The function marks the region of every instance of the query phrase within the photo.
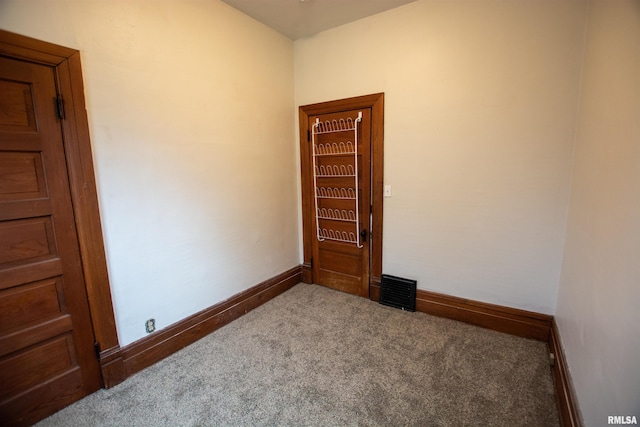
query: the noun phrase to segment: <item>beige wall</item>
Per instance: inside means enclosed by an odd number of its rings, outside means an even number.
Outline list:
[[[154,317],[159,328],[167,326],[298,264],[296,163],[294,151],[293,45],[290,40],[218,1],[97,1],[1,0],[0,5],[0,28],[81,50],[88,111],[111,284],[120,343],[125,345],[144,336],[144,321]]]
[[[558,297],[556,316],[567,358],[586,426],[606,426],[609,415],[640,416],[640,2],[633,0],[595,0],[590,5],[572,191],[563,271]]]
[[[437,1],[423,0],[295,42],[295,105],[300,105],[385,91],[385,184],[391,185],[393,197],[384,199],[383,272],[418,279],[418,288],[546,313],[554,312],[561,263],[569,194],[572,147],[586,5],[580,1]]]

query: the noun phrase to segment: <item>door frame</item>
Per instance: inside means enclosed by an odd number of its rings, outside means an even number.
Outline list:
[[[372,295],[372,285],[374,290],[379,288],[382,272],[383,212],[383,192],[384,188],[383,171],[384,149],[384,92],[362,96],[301,106],[299,108],[300,149],[302,206],[303,251],[302,279],[304,283],[314,283],[312,264],[312,240],[315,236],[313,213],[313,203],[311,167],[309,116],[369,108],[371,109],[371,205],[372,221],[370,233],[370,252],[369,297],[375,299],[376,295]]]
[[[6,57],[49,66],[53,69],[58,93],[63,103],[63,118],[60,123],[68,172],[72,206],[78,239],[85,287],[87,293],[98,357],[101,369],[103,386],[110,387],[124,380],[124,372],[117,334],[103,241],[93,163],[88,122],[85,106],[84,89],[79,51],[6,31],[0,29],[0,55]]]

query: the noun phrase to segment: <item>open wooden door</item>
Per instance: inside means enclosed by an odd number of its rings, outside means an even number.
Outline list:
[[[357,295],[369,297],[369,283],[378,281],[381,274],[382,232],[382,151],[383,93],[367,96],[300,107],[300,116],[304,246],[305,258],[303,280]]]
[[[18,423],[31,419],[33,413],[58,409],[101,387],[102,379],[94,345],[94,338],[80,259],[58,114],[55,108],[56,91],[53,71],[49,67],[0,57],[0,191],[0,384],[0,411],[4,419]]]
[[[118,348],[106,270],[88,135],[77,51],[0,31],[0,425],[29,425],[100,388],[104,383],[105,362],[117,360],[100,351],[100,342],[113,354],[117,354]]]

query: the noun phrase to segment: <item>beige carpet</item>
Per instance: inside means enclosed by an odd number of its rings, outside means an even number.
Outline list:
[[[559,426],[546,343],[520,338],[421,313],[409,313],[319,286],[300,284],[223,328],[111,389],[100,391],[42,421],[41,426],[327,426]]]

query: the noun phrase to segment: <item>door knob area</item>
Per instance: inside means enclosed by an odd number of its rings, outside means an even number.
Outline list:
[[[360,235],[362,242],[366,242],[367,236],[367,230],[362,230],[360,233]]]

